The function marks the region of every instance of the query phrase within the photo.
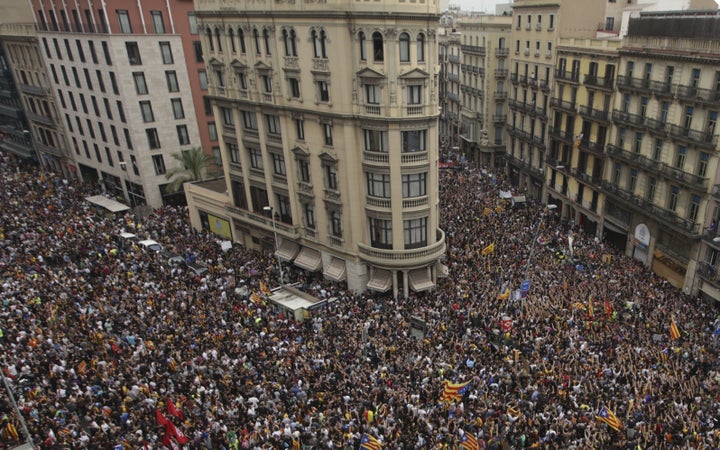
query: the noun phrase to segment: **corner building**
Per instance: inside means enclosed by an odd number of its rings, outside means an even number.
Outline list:
[[[438,227],[438,73],[436,32],[440,5],[434,1],[234,1],[198,0],[196,7],[208,72],[209,93],[218,124],[227,194],[200,182],[185,188],[193,224],[197,229],[210,220],[228,223],[233,239],[245,246],[272,248],[274,228],[278,234],[278,257],[305,270],[322,271],[326,278],[345,282],[353,291],[419,291],[434,288],[445,250],[445,235]]]

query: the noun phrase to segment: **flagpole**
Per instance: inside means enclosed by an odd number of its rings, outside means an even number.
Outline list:
[[[0,374],[2,378],[5,389],[16,416],[20,424],[22,432],[26,440],[26,444],[34,448],[34,445],[30,434],[27,428],[26,423],[23,416],[20,411],[17,404],[12,390],[4,374]]]
[[[553,210],[557,208],[557,205],[553,204],[548,204],[541,211],[541,216],[537,226],[536,232],[531,245],[531,250],[525,267],[523,276],[523,280],[528,280],[529,272],[530,267],[537,243],[542,226],[546,215],[545,216],[544,209]],[[525,311],[525,297],[521,296],[521,312],[524,313]]]

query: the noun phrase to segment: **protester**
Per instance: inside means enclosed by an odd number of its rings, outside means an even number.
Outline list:
[[[161,208],[140,222],[131,215],[104,218],[83,197],[97,193],[88,186],[71,184],[53,174],[17,169],[12,160],[2,156],[0,244],[2,368],[34,443],[41,449],[90,448],[296,449],[357,448],[367,434],[391,449],[452,449],[473,436],[480,448],[621,449],[718,447],[718,314],[715,308],[682,293],[638,263],[574,227],[574,262],[567,248],[568,225],[532,202],[519,209],[500,201],[498,193],[511,187],[501,174],[473,168],[441,175],[442,226],[447,236],[449,277],[438,280],[437,290],[393,299],[392,294],[350,293],[314,274],[286,265],[288,278],[313,296],[338,298],[300,324],[276,312],[261,293],[262,286],[276,286],[278,277],[273,256],[236,246],[222,253],[216,235],[192,231],[183,208]],[[194,257],[212,268],[202,277],[133,246],[122,246],[113,237],[123,231],[154,239],[185,257]],[[0,448],[11,448],[23,440],[21,424],[4,390],[0,400]],[[452,402],[440,402],[446,381],[466,385]],[[428,326],[422,339],[411,335],[410,316],[419,316]],[[515,293],[524,278],[531,280],[527,297],[517,300]],[[670,325],[675,322],[680,336],[671,340]],[[617,418],[600,419],[608,410]]]

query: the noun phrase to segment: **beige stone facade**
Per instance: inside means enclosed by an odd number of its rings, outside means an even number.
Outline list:
[[[445,250],[445,234],[439,229],[438,170],[438,56],[436,35],[439,7],[434,1],[366,3],[343,1],[313,3],[218,2],[210,0],[196,2],[208,69],[211,98],[220,131],[227,197],[194,184],[187,191],[193,225],[199,229],[208,214],[230,223],[233,240],[249,247],[273,247],[273,230],[279,235],[278,257],[307,271],[322,271],[326,278],[345,282],[351,291],[422,290],[433,288]]]

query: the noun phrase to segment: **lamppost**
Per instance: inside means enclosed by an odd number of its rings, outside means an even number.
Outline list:
[[[278,269],[279,271],[280,285],[284,285],[284,279],[282,266],[280,256],[278,255],[279,249],[278,237],[275,218],[274,208],[271,206],[266,206],[262,209],[269,212],[271,217],[274,237],[275,247],[275,256],[277,260]]]
[[[521,287],[521,291],[526,291],[521,293],[521,309],[524,313],[524,299],[525,295],[529,289],[530,283],[528,278],[529,274],[529,270],[537,243],[539,236],[545,217],[544,211],[542,211],[540,220],[538,223],[536,232],[532,242],[531,249],[524,271],[523,281]],[[557,205],[553,204],[549,204],[544,208],[548,210],[553,210],[557,208]]]

